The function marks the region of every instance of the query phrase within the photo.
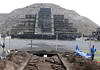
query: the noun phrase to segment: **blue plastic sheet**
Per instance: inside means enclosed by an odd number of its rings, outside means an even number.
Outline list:
[[[75,53],[75,55],[80,56],[82,56],[86,58],[91,58],[91,54],[90,53],[86,53],[81,50],[80,50],[78,46],[76,46]]]

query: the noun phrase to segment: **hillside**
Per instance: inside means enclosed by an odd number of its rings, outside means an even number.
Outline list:
[[[70,22],[74,23],[74,27],[79,29],[78,30],[78,31],[85,34],[86,35],[90,34],[93,30],[94,32],[96,27],[97,29],[98,25],[97,24],[85,17],[79,15],[79,14],[72,10],[68,10],[61,7],[57,5],[49,3],[37,3],[26,7],[17,9],[13,11],[10,13],[8,14],[10,15],[3,15],[6,16],[6,20],[5,17],[2,17],[2,19],[0,14],[0,23],[2,23],[1,27],[0,25],[0,30],[7,30],[5,29],[9,30],[9,26],[12,24],[13,25],[15,25],[15,22],[11,23],[13,22],[10,20],[14,20],[25,15],[26,14],[36,14],[39,10],[39,9],[44,7],[45,8],[52,8],[52,15],[55,14],[62,14],[63,15],[64,13],[65,18],[69,19]],[[6,21],[6,23],[3,22]]]

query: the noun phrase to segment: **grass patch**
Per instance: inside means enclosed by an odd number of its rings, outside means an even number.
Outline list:
[[[95,42],[100,42],[100,40],[95,40]]]
[[[100,61],[100,56],[94,56],[96,57],[93,58],[97,61]],[[88,50],[82,50],[86,53],[90,53],[90,51]],[[96,51],[96,54],[98,55],[99,54],[100,55],[100,51]]]
[[[100,50],[95,52],[97,53],[95,54],[100,54]]]
[[[90,53],[90,51],[88,50],[82,50],[86,53]],[[100,50],[98,50],[97,52],[96,50],[96,54],[100,54]]]
[[[96,61],[100,61],[100,57],[98,56],[94,58]]]
[[[89,50],[82,50],[84,51],[82,52],[89,53]]]

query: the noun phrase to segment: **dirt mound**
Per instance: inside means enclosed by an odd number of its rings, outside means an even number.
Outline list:
[[[63,54],[63,57],[66,58],[66,62],[67,60],[70,64],[71,62],[71,64],[73,68],[73,70],[100,70],[100,64],[96,64],[98,63],[94,60],[92,61],[91,59],[87,59],[81,56],[78,56],[74,55],[74,52],[65,52],[67,53]]]
[[[25,52],[18,52],[16,53],[14,52],[12,53],[5,58],[7,59],[1,60],[0,61],[0,70],[18,70],[19,67],[26,61],[29,56],[29,54]]]

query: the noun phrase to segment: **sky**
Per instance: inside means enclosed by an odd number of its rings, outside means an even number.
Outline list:
[[[73,10],[80,14],[82,16],[84,16],[88,18],[100,26],[100,0],[0,0],[0,13],[9,13],[15,9],[20,8],[22,8],[30,5],[36,3],[51,3],[59,5],[64,8],[66,9]]]

